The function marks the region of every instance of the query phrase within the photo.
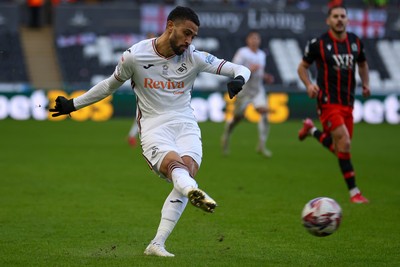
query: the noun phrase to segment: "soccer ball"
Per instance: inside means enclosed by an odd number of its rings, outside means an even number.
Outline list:
[[[333,199],[326,197],[319,197],[309,201],[304,207],[302,214],[302,222],[307,231],[315,236],[322,237],[330,235],[335,232],[338,228],[340,224],[342,217],[342,213],[341,208],[337,202]]]

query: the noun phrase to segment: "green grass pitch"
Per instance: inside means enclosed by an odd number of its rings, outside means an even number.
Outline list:
[[[221,156],[219,140],[224,126],[220,123],[201,123],[203,138],[203,162],[197,177],[199,186],[210,194],[220,205],[214,214],[207,214],[189,205],[167,243],[167,248],[176,258],[145,257],[142,252],[154,235],[159,222],[161,207],[172,186],[157,177],[148,168],[139,148],[132,149],[125,140],[132,120],[121,119],[101,123],[65,121],[61,122],[0,120],[0,266],[193,266],[197,267],[254,266],[400,266],[400,159],[400,127],[386,124],[376,125],[356,124],[352,154],[358,185],[371,202],[367,205],[351,204],[335,158],[310,137],[301,143],[297,139],[297,130],[301,125],[301,121],[291,121],[281,124],[273,124],[268,144],[273,153],[272,159],[266,159],[255,153],[256,137],[256,125],[245,122],[238,126],[232,137],[231,156]],[[339,230],[331,236],[320,238],[309,235],[301,224],[300,212],[307,201],[319,196],[326,196],[336,199],[343,209],[343,219]]]

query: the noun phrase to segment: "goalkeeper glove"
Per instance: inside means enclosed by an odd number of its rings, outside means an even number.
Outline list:
[[[58,96],[55,101],[56,104],[54,108],[53,109],[49,109],[50,112],[58,112],[52,114],[52,117],[57,117],[61,115],[68,115],[72,112],[77,110],[76,109],[74,106],[73,102],[73,98],[71,99],[66,99],[66,98],[62,96]]]
[[[242,90],[242,87],[245,83],[245,79],[241,76],[240,75],[236,77],[227,84],[228,91],[230,99],[231,99]]]

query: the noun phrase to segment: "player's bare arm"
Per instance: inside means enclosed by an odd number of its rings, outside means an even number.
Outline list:
[[[310,98],[314,98],[318,95],[319,89],[318,85],[312,83],[309,77],[309,73],[308,70],[310,66],[310,64],[303,60],[304,61],[301,61],[298,67],[298,74],[301,80],[305,86],[307,91],[307,93]]]
[[[371,93],[370,91],[369,80],[369,67],[367,61],[363,61],[363,62],[358,63],[358,70],[362,83],[362,93],[363,97],[369,97]]]
[[[269,84],[273,84],[275,80],[275,78],[272,74],[268,73],[264,73],[263,79],[265,83]]]
[[[259,70],[261,66],[258,64],[251,64],[249,67],[249,68],[252,73],[258,70],[258,68]]]

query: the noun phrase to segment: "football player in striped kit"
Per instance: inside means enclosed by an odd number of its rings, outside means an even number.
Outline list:
[[[317,98],[318,112],[319,118],[323,127],[323,131],[317,129],[311,119],[307,118],[303,122],[303,126],[300,130],[298,136],[301,141],[308,136],[313,136],[325,147],[335,154],[338,159],[340,168],[350,194],[350,202],[355,203],[368,203],[368,199],[363,196],[356,184],[355,174],[351,159],[350,149],[353,130],[353,110],[356,81],[355,77],[356,63],[358,67],[358,71],[362,84],[362,93],[365,98],[370,95],[368,67],[362,41],[354,34],[346,31],[348,20],[346,7],[341,6],[334,6],[328,11],[327,24],[330,30],[318,38],[312,39],[306,46],[303,59],[298,68],[298,73],[306,88],[309,98]],[[317,80],[315,84],[310,81],[308,70],[314,61],[317,66]]]
[[[124,52],[113,74],[93,87],[82,95],[72,99],[67,99],[61,96],[57,97],[55,107],[49,110],[56,116],[70,113],[99,101],[115,92],[125,81],[130,80],[137,99],[137,119],[143,155],[149,166],[155,173],[173,184],[172,190],[166,199],[161,211],[161,220],[156,235],[144,251],[145,255],[152,255],[166,257],[175,256],[165,249],[165,243],[182,214],[188,202],[205,211],[212,213],[217,206],[216,202],[206,193],[198,187],[195,177],[201,164],[202,158],[202,149],[201,132],[190,104],[194,81],[200,72],[205,72],[227,76],[232,78],[227,85],[229,94],[232,99],[241,89],[250,76],[250,69],[216,57],[209,53],[196,50],[191,43],[198,33],[200,22],[196,13],[191,8],[178,6],[171,11],[167,19],[166,29],[159,37],[144,40],[132,46]]]

